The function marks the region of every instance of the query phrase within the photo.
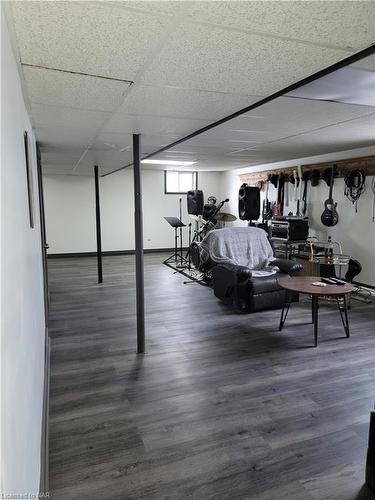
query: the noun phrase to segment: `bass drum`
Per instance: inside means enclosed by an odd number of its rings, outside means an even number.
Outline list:
[[[201,260],[201,254],[200,243],[198,242],[192,242],[190,248],[190,252],[191,260],[195,268],[200,271],[205,273],[211,269],[213,264],[210,258],[205,262]]]

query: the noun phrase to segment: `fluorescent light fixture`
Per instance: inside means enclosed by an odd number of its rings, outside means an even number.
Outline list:
[[[196,163],[195,161],[189,161],[169,160],[160,160],[146,159],[141,161],[141,163],[146,164],[164,165],[177,166],[188,166],[192,165]]]

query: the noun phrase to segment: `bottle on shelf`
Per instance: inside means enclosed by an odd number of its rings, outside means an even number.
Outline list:
[[[328,246],[327,250],[328,262],[331,263],[333,262],[333,249],[332,240],[331,236],[328,236]]]

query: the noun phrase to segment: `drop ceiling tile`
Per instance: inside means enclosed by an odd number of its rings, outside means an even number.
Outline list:
[[[65,170],[69,171],[73,169],[75,163],[71,164],[70,162],[66,162],[65,163],[64,158],[61,158],[59,163],[50,163],[46,161],[43,161],[43,168],[56,171],[64,169]]]
[[[43,69],[24,66],[23,69],[28,93],[30,101],[35,104],[41,104],[93,110],[112,111],[118,107],[122,102],[124,98],[124,93],[130,85],[123,82],[101,79],[92,77],[53,71]]]
[[[157,134],[175,136],[183,136],[202,127],[209,124],[210,121],[186,119],[180,118],[171,118],[167,116],[146,116],[128,115],[124,113],[114,113],[104,128],[102,132],[131,133],[150,134],[154,135]]]
[[[47,164],[43,164],[42,167],[42,171],[43,175],[71,175],[73,172],[72,166],[63,164],[55,164],[51,165]]]
[[[267,142],[323,127],[367,115],[374,112],[374,108],[369,106],[360,106],[338,103],[286,97],[281,97],[264,105],[256,110],[259,115],[255,118],[248,116],[240,116],[213,129],[201,135],[201,140],[215,138],[228,143],[246,146],[246,142],[239,141],[249,141],[248,145]]]
[[[17,38],[22,62],[45,66],[130,80],[134,79],[138,71],[145,63],[158,40],[164,33],[168,20],[144,13],[107,6],[105,2],[68,1],[44,2],[31,1],[29,2],[11,2]]]
[[[374,145],[375,135],[375,112],[373,114],[335,125],[330,126],[319,130],[310,132],[300,136],[301,139],[311,144],[336,144],[340,146],[344,146],[350,149],[364,147]]]
[[[82,149],[77,150],[61,149],[54,149],[56,150],[41,151],[41,157],[42,165],[51,165],[49,166],[65,164],[73,167],[76,163],[81,157],[85,151]]]
[[[110,5],[117,8],[131,9],[135,9],[159,15],[166,16],[174,16],[180,13],[190,7],[189,2],[181,1],[165,0],[161,1],[155,0],[147,1],[149,0],[140,0],[108,1],[104,0],[107,6]]]
[[[123,149],[128,150],[132,150],[132,134],[122,134],[111,132],[102,132],[97,138],[92,149],[95,150],[111,149],[114,151],[121,151]],[[161,148],[177,139],[177,137],[158,134],[153,135],[151,134],[143,134],[141,137],[141,150],[143,154],[148,154]]]
[[[182,89],[170,87],[163,87],[135,85],[130,91],[119,111],[130,114],[168,116],[215,121],[252,104],[260,100],[263,96],[245,95],[238,95],[226,93],[214,92],[208,92],[196,90]]]
[[[42,146],[48,145],[49,146],[64,148],[84,148],[88,146],[94,138],[95,134],[96,133],[88,129],[81,129],[79,128],[73,129],[69,127],[35,127],[35,133],[38,141],[40,141]]]
[[[94,151],[99,150],[109,150],[121,152],[121,150],[127,150],[132,148],[132,134],[126,133],[120,133],[108,132],[102,131],[98,136],[95,141],[91,149]]]
[[[248,95],[269,95],[346,57],[351,54],[345,51],[301,44],[285,40],[268,38],[241,32],[233,32],[210,28],[198,26],[183,26],[170,36],[169,44],[165,45],[141,78],[142,83],[186,87]]]
[[[34,124],[37,126],[62,127],[83,128],[96,130],[103,126],[111,115],[110,113],[86,110],[45,105],[32,104],[31,109]]]
[[[364,69],[372,71],[375,71],[375,54],[371,55],[358,61],[352,64],[351,67],[355,67],[357,68]]]
[[[285,159],[285,156],[292,158],[315,155],[370,146],[374,144],[375,119],[375,115],[363,117],[347,122],[335,125],[328,126],[319,130],[301,134],[301,135],[280,140],[267,144],[260,145],[257,149],[261,155],[271,153],[277,156],[278,160]]]
[[[209,161],[218,156],[227,160],[246,161],[252,162],[259,159],[264,162],[272,156],[274,161],[328,152],[366,146],[373,142],[375,127],[374,108],[370,107],[288,98],[280,98],[258,109],[256,117],[239,117],[208,131],[169,150],[172,155],[184,151],[188,157],[193,157],[199,161]]]
[[[119,168],[126,164],[130,163],[132,160],[132,152],[128,151],[122,152],[114,150],[92,150],[87,152],[85,156],[81,160],[75,170],[88,171],[93,168],[94,165],[98,165],[100,169],[112,168],[113,169]]]
[[[192,3],[192,7],[187,17],[194,21],[204,21],[238,29],[252,30],[275,36],[279,36],[308,41],[313,43],[331,45],[344,48],[359,50],[373,43],[375,32],[375,3],[368,1],[359,2],[341,1],[227,1],[216,2],[199,1]]]
[[[93,171],[81,172],[77,170],[73,170],[62,166],[58,168],[46,166],[41,168],[44,176],[57,175],[81,176],[93,177]]]

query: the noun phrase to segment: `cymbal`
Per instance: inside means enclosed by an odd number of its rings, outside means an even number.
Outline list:
[[[215,219],[225,222],[232,222],[236,220],[237,218],[237,217],[231,214],[222,212],[220,212],[215,215]]]
[[[197,222],[201,222],[203,223],[207,222],[202,218],[202,215],[200,215],[188,214],[191,219]]]

